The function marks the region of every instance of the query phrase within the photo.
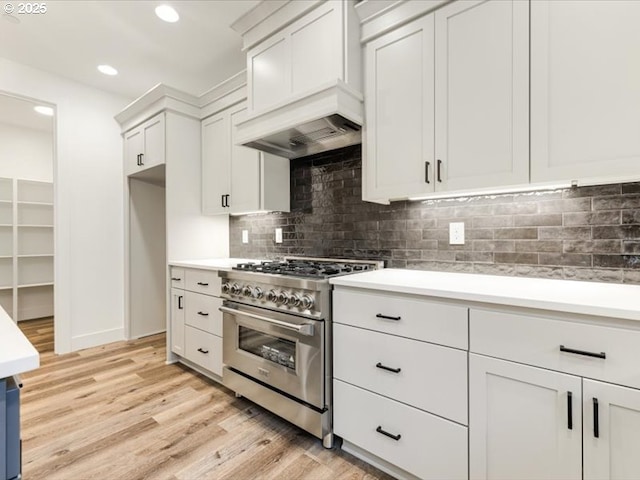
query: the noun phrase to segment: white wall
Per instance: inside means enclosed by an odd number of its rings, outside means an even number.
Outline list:
[[[0,177],[15,178],[53,182],[53,133],[8,124],[0,122]]]
[[[104,92],[28,66],[0,58],[0,90],[52,104],[56,107],[55,137],[57,156],[54,173],[56,218],[55,293],[55,318],[56,352],[62,353],[124,338],[124,294],[123,187],[122,145],[119,126],[113,117],[129,103],[129,99]]]

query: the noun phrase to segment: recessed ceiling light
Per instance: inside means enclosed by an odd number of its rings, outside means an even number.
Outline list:
[[[48,116],[53,116],[54,112],[53,108],[45,106],[35,106],[34,109],[37,113]]]
[[[100,65],[96,68],[103,74],[113,76],[118,74],[118,71],[113,67],[109,65]]]
[[[166,5],[161,5],[155,8],[155,12],[157,16],[161,19],[166,22],[173,23],[177,22],[179,19],[179,15],[175,9],[171,6],[164,4]]]

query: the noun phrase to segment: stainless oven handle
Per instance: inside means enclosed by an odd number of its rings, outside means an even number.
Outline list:
[[[314,326],[311,324],[305,324],[299,325],[281,321],[240,310],[222,306],[218,309],[224,313],[228,313],[234,315],[241,315],[265,322],[284,328],[295,331],[306,336],[314,336]]]

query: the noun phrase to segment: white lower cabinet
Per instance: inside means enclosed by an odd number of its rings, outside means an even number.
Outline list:
[[[337,380],[334,383],[334,428],[337,435],[365,450],[419,478],[426,479],[462,479],[467,477],[467,428],[463,426],[341,381]]]
[[[470,353],[469,372],[470,405],[469,417],[470,479],[530,480],[557,479],[577,480],[582,474],[581,378],[533,367],[476,355]]]
[[[171,289],[171,314],[168,343],[171,352],[177,355],[177,359],[194,368],[201,367],[204,373],[215,380],[220,381],[222,374],[222,314],[219,310],[223,300],[217,296],[220,292],[220,282],[216,271],[193,269],[185,269],[172,267],[171,272],[172,283],[180,285]]]

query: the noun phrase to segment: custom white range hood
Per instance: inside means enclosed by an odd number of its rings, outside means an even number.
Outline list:
[[[363,120],[363,105],[361,64],[360,29],[353,2],[336,0],[320,1],[280,1],[268,0],[262,2],[231,26],[243,36],[244,48],[247,52],[248,100],[247,118],[237,125],[237,139],[240,144],[287,158],[296,158],[360,143]]]

